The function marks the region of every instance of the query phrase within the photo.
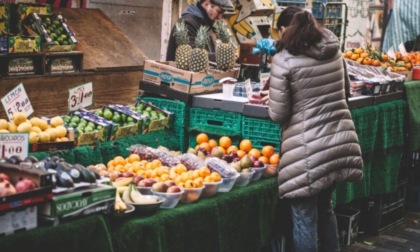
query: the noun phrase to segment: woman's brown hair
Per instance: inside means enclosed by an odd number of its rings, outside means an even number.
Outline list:
[[[284,49],[285,49],[290,53],[294,55],[300,54],[320,42],[323,37],[323,31],[315,19],[312,14],[306,11],[301,11],[294,14],[292,20],[290,24],[283,33],[281,38],[276,45],[277,52],[279,52]]]

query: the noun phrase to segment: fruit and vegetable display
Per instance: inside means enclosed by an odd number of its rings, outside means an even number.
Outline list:
[[[355,61],[363,65],[369,65],[377,67],[381,67],[385,69],[388,69],[393,72],[401,72],[410,71],[414,64],[420,64],[420,52],[411,52],[403,56],[401,52],[395,52],[395,58],[390,57],[389,55],[384,53],[379,50],[369,47],[365,49],[363,48],[355,48],[351,50],[348,50],[343,53],[343,57],[347,59]]]
[[[68,136],[68,129],[64,125],[63,119],[59,116],[55,116],[49,119],[48,118],[32,117],[29,120],[24,113],[18,112],[13,115],[13,119],[9,121],[5,119],[0,119],[0,133],[29,133],[29,144],[43,143],[56,142],[71,141]]]

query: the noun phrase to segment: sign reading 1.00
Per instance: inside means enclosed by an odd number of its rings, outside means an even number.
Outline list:
[[[4,133],[0,134],[0,158],[8,158],[14,155],[15,155],[21,158],[22,160],[28,156],[28,152],[29,134],[25,133]]]
[[[22,83],[21,83],[2,98],[1,101],[5,110],[9,120],[12,120],[14,114],[18,112],[22,112],[23,113],[28,117],[34,112],[31,104]]]
[[[90,106],[93,102],[93,97],[92,82],[90,82],[76,87],[72,89],[69,89],[69,97],[68,101],[69,111],[73,111]]]

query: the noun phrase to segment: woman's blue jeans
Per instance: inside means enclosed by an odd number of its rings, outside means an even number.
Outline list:
[[[337,223],[331,199],[335,186],[322,191],[317,195],[310,197],[290,199],[293,227],[293,242],[295,252],[314,252],[318,251],[318,237],[320,242],[320,247],[319,251],[324,252],[340,251],[339,238],[338,239]]]

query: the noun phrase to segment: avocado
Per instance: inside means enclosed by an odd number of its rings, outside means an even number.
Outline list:
[[[77,183],[81,181],[81,175],[79,169],[78,170],[75,166],[71,166],[69,170],[66,171],[66,172],[72,179],[74,183]]]
[[[74,182],[72,178],[67,172],[63,171],[57,171],[56,176],[55,174],[56,180],[56,184],[61,187],[64,187],[69,188],[74,186]]]
[[[94,173],[90,170],[84,167],[82,168],[81,169],[81,174],[82,180],[83,182],[92,183],[96,183],[96,177]]]

